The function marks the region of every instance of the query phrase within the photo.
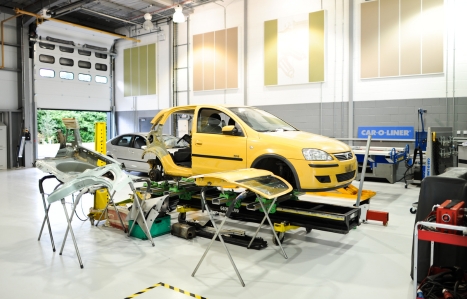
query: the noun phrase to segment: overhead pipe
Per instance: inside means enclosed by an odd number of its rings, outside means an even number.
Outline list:
[[[2,62],[0,66],[0,69],[4,69],[5,68],[4,61],[4,44],[5,46],[4,39],[4,23],[17,17],[21,15],[15,15],[3,20],[0,25],[1,29],[1,46],[2,58]]]
[[[140,40],[134,38],[128,37],[118,34],[104,31],[73,23],[53,18],[49,18],[45,20],[61,23],[75,27],[84,29],[105,34],[116,37],[136,42],[140,42]],[[17,15],[15,17],[22,15],[27,15],[32,16],[38,19],[44,19],[43,16],[33,13],[21,10],[17,8],[16,7],[15,11]]]

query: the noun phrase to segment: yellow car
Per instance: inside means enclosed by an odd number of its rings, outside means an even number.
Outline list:
[[[151,131],[148,135],[148,141],[143,156],[150,152],[158,158],[148,160],[151,169],[150,178],[155,181],[161,181],[165,176],[178,177],[189,177],[195,175],[246,168],[255,168],[268,170],[288,181],[296,190],[306,192],[330,190],[347,186],[355,179],[357,166],[356,159],[348,145],[334,139],[298,130],[272,114],[253,107],[241,106],[207,105],[192,105],[169,108],[161,111],[153,118]],[[175,130],[186,133],[181,139],[186,141],[192,145],[169,154],[162,138],[164,127],[175,126]]]

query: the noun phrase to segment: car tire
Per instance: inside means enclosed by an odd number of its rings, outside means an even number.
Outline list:
[[[164,180],[165,175],[164,174],[164,170],[160,160],[156,160],[156,161],[153,167],[149,172],[148,174],[151,181],[153,181],[158,182]]]

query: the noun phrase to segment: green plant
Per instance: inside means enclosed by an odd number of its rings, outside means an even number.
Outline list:
[[[94,128],[95,122],[107,122],[107,114],[104,112],[82,111],[53,110],[38,110],[37,115],[38,133],[43,135],[45,140],[49,141],[53,141],[54,138],[58,129],[61,129],[65,134],[66,129],[62,122],[62,118],[76,118],[80,126],[80,133],[82,142],[94,142]]]

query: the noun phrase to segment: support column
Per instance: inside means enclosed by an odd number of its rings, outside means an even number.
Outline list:
[[[36,115],[35,106],[32,97],[33,93],[32,90],[33,88],[31,79],[34,68],[32,64],[33,60],[29,58],[29,34],[28,36],[29,26],[20,26],[19,29],[21,37],[22,64],[21,68],[22,72],[22,80],[20,84],[22,89],[20,94],[21,98],[21,103],[23,110],[23,114],[24,128],[29,130],[31,136],[31,140],[25,142],[24,159],[25,163],[24,166],[28,168],[33,167],[33,163],[37,157],[37,145],[38,141],[37,138]]]

